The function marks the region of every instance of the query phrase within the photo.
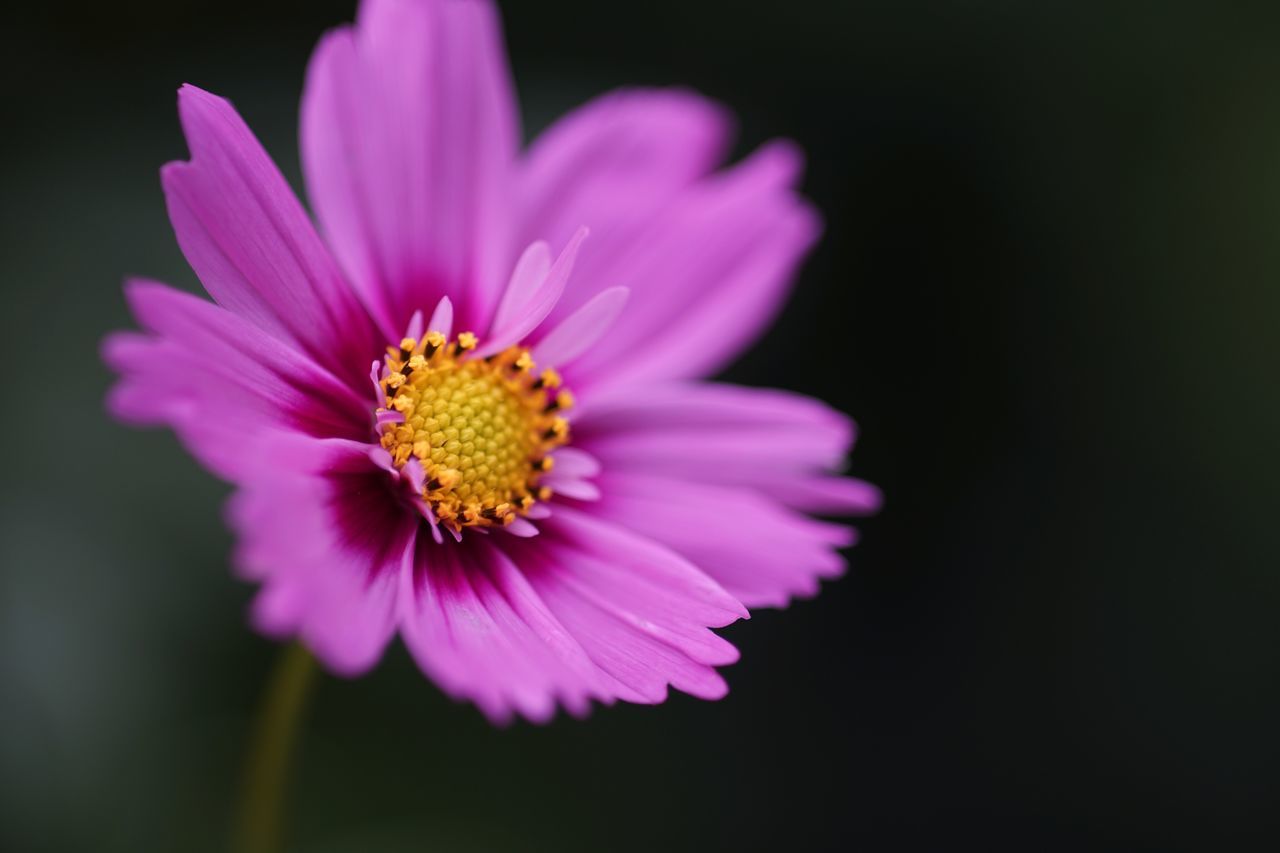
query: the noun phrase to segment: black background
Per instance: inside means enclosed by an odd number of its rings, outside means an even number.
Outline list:
[[[686,83],[727,102],[742,118],[741,154],[773,135],[797,138],[811,157],[805,187],[829,225],[781,321],[728,375],[736,381],[801,389],[852,413],[863,427],[852,470],[886,489],[887,509],[866,524],[848,576],[783,612],[764,611],[724,632],[744,651],[726,700],[598,710],[590,720],[496,730],[423,679],[398,645],[372,675],[352,683],[326,678],[313,702],[290,815],[294,850],[754,849],[1245,850],[1274,842],[1280,758],[1280,538],[1277,534],[1280,317],[1280,22],[1270,6],[1214,3],[816,2],[557,2],[504,4],[507,33],[529,132],[593,94],[624,84]],[[185,155],[173,93],[186,80],[231,98],[297,187],[296,104],[309,49],[324,30],[351,18],[350,2],[49,4],[6,13],[0,302],[1,559],[0,846],[7,850],[214,850],[223,848],[243,742],[275,649],[243,626],[251,590],[229,577],[222,487],[186,457],[167,433],[127,431],[101,414],[108,377],[95,352],[106,331],[130,325],[118,287],[123,274],[142,273],[195,289],[166,222],[156,169]]]

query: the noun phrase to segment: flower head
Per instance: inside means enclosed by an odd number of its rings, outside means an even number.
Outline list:
[[[230,509],[239,572],[262,585],[253,607],[253,624],[272,636],[297,636],[334,672],[353,675],[370,668],[398,633],[424,671],[452,695],[473,700],[492,720],[549,718],[558,704],[581,715],[596,701],[660,702],[671,687],[715,699],[727,690],[715,667],[735,661],[736,650],[711,630],[746,616],[748,607],[780,606],[843,569],[838,549],[853,542],[852,530],[806,516],[871,512],[880,500],[873,486],[831,474],[852,444],[852,422],[820,403],[796,395],[699,381],[739,353],[777,311],[797,264],[819,234],[818,217],[794,191],[801,158],[789,143],[773,143],[720,171],[730,123],[721,107],[681,90],[630,90],[600,97],[559,121],[523,151],[496,14],[483,0],[364,0],[356,24],[327,34],[311,59],[300,119],[304,172],[320,231],[229,102],[187,85],[178,97],[192,159],[166,166],[161,175],[176,238],[213,302],[140,280],[125,289],[142,332],[111,335],[104,356],[121,376],[108,405],[127,422],[169,425],[204,465],[237,486]]]

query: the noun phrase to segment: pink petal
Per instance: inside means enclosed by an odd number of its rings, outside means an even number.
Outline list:
[[[106,362],[122,376],[108,399],[114,415],[135,423],[171,425],[195,455],[223,476],[237,481],[249,463],[243,452],[248,439],[271,429],[362,440],[369,436],[370,403],[304,355],[240,317],[209,302],[153,282],[133,281],[126,286],[126,296],[139,323],[152,334],[118,333],[107,339],[102,350]]]
[[[709,174],[725,152],[729,121],[721,108],[689,92],[637,91],[608,95],[569,115],[536,140],[519,173],[521,238],[563,240],[580,221],[591,225],[594,237],[580,255],[577,272],[550,321],[560,323],[606,287],[630,287],[632,299],[609,335],[581,357],[570,378],[578,391],[623,378],[667,378],[706,375],[727,363],[762,330],[778,308],[797,265],[820,231],[816,214],[792,192],[801,163],[794,147],[780,143],[767,146],[743,163],[722,174]]]
[[[590,481],[567,476],[553,472],[544,477],[541,482],[550,488],[557,495],[584,501],[595,501],[600,499],[601,493],[599,488]]]
[[[551,268],[553,260],[549,246],[545,241],[535,241],[528,246],[518,260],[494,317],[494,328],[500,328],[513,324],[518,318],[519,312],[533,296],[536,290],[545,280]]]
[[[499,318],[505,313],[508,318],[506,325],[495,325],[484,345],[476,353],[481,356],[494,353],[520,342],[541,324],[557,303],[571,274],[580,247],[590,232],[584,227],[578,230],[535,288],[526,283],[530,277],[526,274],[523,280],[517,276],[522,272],[518,267],[512,282],[514,292],[510,300],[505,298],[499,310]],[[538,244],[525,253],[527,258]]]
[[[562,321],[535,345],[532,356],[539,364],[566,366],[588,349],[608,331],[622,311],[630,292],[628,288],[612,287],[599,293],[575,312]]]
[[[309,67],[302,108],[302,155],[308,190],[326,234],[345,270],[379,315],[398,328],[415,308],[433,304],[444,294],[452,298],[461,328],[487,329],[509,264],[506,186],[520,133],[498,19],[492,3],[437,0],[364,0],[356,26],[332,32],[318,46]]]
[[[677,193],[714,168],[727,151],[731,120],[726,109],[689,91],[675,90],[623,90],[599,97],[560,119],[536,139],[519,167],[519,246],[538,238],[562,245],[583,222],[591,226],[596,236],[582,258],[591,279],[576,279],[571,289],[572,304],[563,307],[562,317],[586,302],[598,289],[618,283],[595,277],[597,262],[608,258],[640,227],[659,215]]]
[[[265,582],[253,613],[255,626],[276,636],[297,636],[333,671],[346,677],[364,672],[377,661],[395,629],[400,574],[411,557],[417,523],[389,490],[392,481],[371,459],[369,445],[295,438],[265,443],[258,449],[271,464],[262,466],[260,476],[235,495],[228,514],[240,538],[236,559],[242,573]]]
[[[433,312],[427,331],[436,331],[448,338],[452,336],[453,324],[453,308],[451,300],[447,297],[442,297]],[[411,337],[419,338],[421,335]]]
[[[576,637],[595,663],[616,681],[620,697],[632,701],[657,702],[665,700],[667,683],[701,698],[721,698],[727,687],[712,667],[734,662],[737,650],[703,626],[718,626],[745,615],[745,610],[696,569],[659,545],[613,525],[604,524],[570,508],[558,508],[555,517],[544,524],[544,536],[517,552],[511,552],[547,606]]]
[[[354,293],[347,286],[300,205],[274,164],[228,102],[189,85],[179,91],[179,111],[193,159],[167,164],[161,172],[170,215],[180,247],[207,290],[219,304],[285,341],[296,343],[304,352],[355,387],[363,368],[380,338]]]
[[[841,465],[854,439],[853,421],[815,399],[789,392],[713,383],[671,383],[637,387],[584,401],[573,423],[575,445],[599,457],[608,471],[617,467],[660,473],[691,480],[752,486],[772,495],[781,480],[798,477],[806,479]]]
[[[553,715],[557,699],[578,715],[587,712],[591,698],[610,700],[603,678],[576,641],[550,613],[519,570],[486,540],[477,540],[467,548],[436,546],[420,540],[414,564],[401,574],[400,611],[401,632],[410,651],[424,671],[452,696],[473,700],[492,721],[505,724],[516,711],[535,721],[546,721]]]
[[[816,521],[791,511],[751,491],[630,473],[605,475],[601,482],[606,498],[592,508],[595,513],[663,542],[703,570],[749,607],[784,606],[792,596],[811,596],[817,593],[819,578],[836,577],[845,567],[836,549],[853,544],[853,534],[848,528]]]
[[[416,340],[420,339],[425,331],[423,315],[421,310],[415,310],[412,314],[404,336]],[[440,308],[438,304],[437,310]]]
[[[526,520],[522,518],[517,518],[506,526],[504,529],[509,534],[522,538],[531,538],[538,535],[539,531],[537,527]]]
[[[549,719],[558,701],[575,714],[585,714],[591,700],[658,702],[665,698],[668,683],[705,698],[719,698],[727,688],[713,667],[736,661],[736,650],[705,627],[722,625],[745,613],[736,602],[694,568],[656,544],[565,509],[556,513],[553,531],[530,540],[469,538],[467,548],[435,547],[420,539],[414,569],[402,574],[401,621],[405,642],[421,667],[451,695],[472,700],[495,722],[507,722],[516,712],[536,722]]]
[[[607,257],[581,269],[585,281],[630,287],[631,295],[627,307],[610,331],[574,364],[571,380],[578,389],[628,382],[704,376],[723,367],[760,334],[782,304],[800,260],[816,240],[821,228],[816,212],[790,190],[800,169],[800,154],[791,146],[774,142],[734,168],[693,185]]]
[[[773,486],[774,496],[785,505],[804,511],[823,514],[869,515],[878,512],[884,503],[883,492],[873,484],[854,478],[819,475],[780,478]]]
[[[553,451],[554,465],[553,470],[560,474],[579,479],[593,477],[599,473],[601,469],[600,462],[588,453],[576,447],[566,446]]]

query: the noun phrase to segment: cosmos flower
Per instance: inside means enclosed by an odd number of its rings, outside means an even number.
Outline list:
[[[208,469],[236,485],[227,516],[237,535],[236,568],[261,586],[252,608],[253,625],[270,636],[299,638],[332,672],[351,676],[371,668],[397,633],[426,674],[454,697],[472,700],[494,721],[587,713],[593,701],[662,702],[670,686],[709,700],[728,690],[716,667],[735,661],[736,649],[711,630],[748,615],[748,608],[783,605],[840,572],[853,530],[808,516],[868,513],[879,505],[875,487],[833,474],[852,443],[853,423],[817,401],[792,394],[702,381],[740,353],[777,313],[799,262],[820,233],[819,216],[794,192],[802,159],[791,144],[775,142],[722,170],[731,121],[720,106],[684,90],[636,89],[608,94],[567,115],[521,151],[516,107],[495,9],[481,0],[364,0],[355,25],[328,33],[311,59],[301,110],[302,164],[319,231],[230,102],[188,85],[179,92],[179,111],[192,159],[165,166],[161,179],[177,241],[213,302],[144,280],[126,284],[127,302],[143,331],[111,335],[104,356],[121,377],[107,405],[130,423],[167,425]]]

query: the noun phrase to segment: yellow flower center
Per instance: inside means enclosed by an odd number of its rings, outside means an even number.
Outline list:
[[[529,351],[516,346],[482,359],[471,356],[477,337],[466,331],[450,342],[439,332],[429,332],[420,342],[406,337],[398,347],[388,347],[385,376],[379,381],[386,400],[378,412],[397,411],[405,421],[382,424],[381,444],[391,455],[395,467],[402,468],[416,457],[425,472],[422,496],[441,524],[457,533],[464,526],[508,525],[537,502],[550,497],[550,490],[537,481],[552,466],[550,451],[568,441],[568,423],[556,413],[572,406],[572,396],[560,387],[559,375],[549,369],[537,374]]]

